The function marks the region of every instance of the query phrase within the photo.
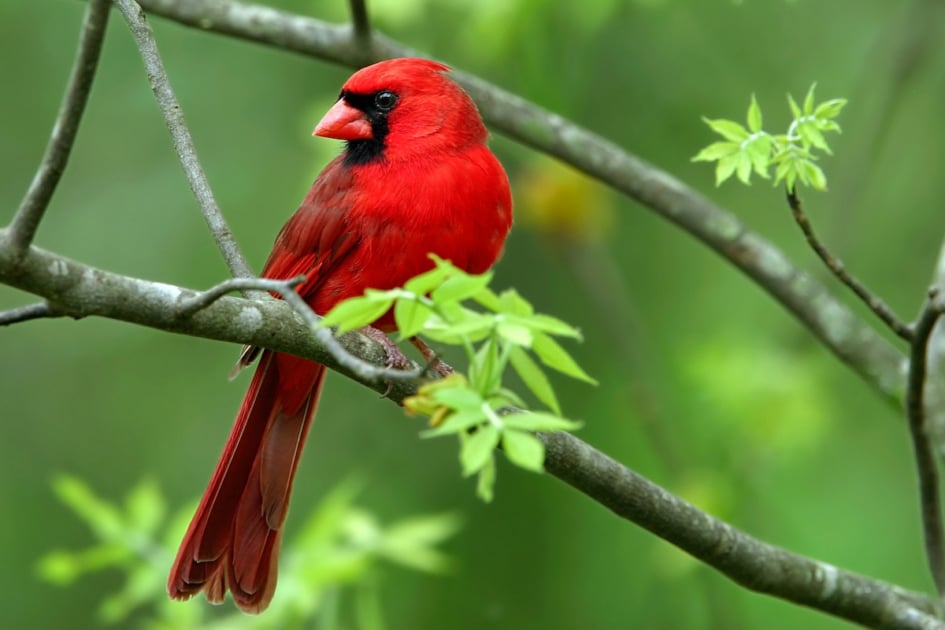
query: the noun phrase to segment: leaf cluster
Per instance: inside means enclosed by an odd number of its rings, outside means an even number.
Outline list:
[[[544,445],[534,432],[574,430],[581,425],[562,416],[560,406],[544,367],[590,383],[595,382],[557,341],[556,337],[581,339],[580,331],[557,318],[536,312],[533,306],[512,288],[497,294],[489,288],[492,272],[476,275],[467,273],[434,255],[435,268],[408,281],[402,288],[383,291],[370,289],[364,295],[344,301],[323,317],[322,326],[336,326],[340,333],[367,326],[392,309],[401,338],[421,335],[436,342],[462,347],[468,359],[468,374],[456,374],[427,384],[404,403],[409,412],[429,416],[433,427],[422,434],[425,438],[457,434],[461,444],[459,458],[464,476],[478,475],[477,494],[486,501],[492,499],[495,474],[494,450],[500,446],[514,465],[535,472],[543,471]],[[526,404],[520,395],[503,383],[508,367],[518,375],[530,393],[548,409],[542,412],[505,413],[512,408],[524,411]],[[468,300],[480,307],[476,311],[465,304]]]
[[[846,99],[832,99],[816,105],[814,96],[816,83],[809,90],[801,107],[789,93],[787,98],[793,117],[786,133],[774,135],[762,129],[762,112],[753,94],[746,117],[747,127],[731,120],[703,118],[704,122],[725,139],[703,148],[692,160],[716,162],[716,185],[720,185],[734,174],[743,184],[749,184],[752,172],[767,180],[771,166],[775,168],[774,185],[783,181],[788,191],[793,191],[798,181],[817,190],[826,190],[827,182],[823,171],[816,163],[816,151],[832,154],[825,136],[827,132],[840,132],[840,128],[834,119],[839,115],[846,103]]]
[[[164,588],[166,572],[173,559],[173,553],[193,511],[193,505],[168,520],[165,499],[154,481],[144,480],[129,492],[122,506],[98,497],[84,481],[63,475],[54,481],[55,494],[91,528],[98,542],[83,551],[56,550],[45,553],[36,566],[39,578],[62,587],[73,584],[81,577],[111,569],[125,573],[125,584],[101,603],[98,614],[105,624],[127,624],[134,614],[148,628],[171,630],[196,628],[230,630],[266,627],[285,629],[308,627],[332,628],[353,627],[362,630],[384,630],[379,590],[382,562],[411,570],[436,574],[451,570],[453,561],[437,547],[457,533],[462,523],[457,515],[450,513],[411,516],[390,524],[382,524],[376,516],[354,504],[361,484],[353,480],[339,484],[304,521],[299,534],[285,547],[281,563],[279,592],[263,620],[236,612],[211,616],[209,606],[183,606],[168,599]],[[351,600],[351,615],[342,615],[344,599]]]

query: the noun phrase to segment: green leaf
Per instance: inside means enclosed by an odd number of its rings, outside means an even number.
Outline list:
[[[496,323],[495,315],[484,314],[468,311],[458,323],[453,323],[437,319],[430,319],[424,334],[432,340],[456,345],[462,344],[464,339],[473,342],[477,342],[490,335]]]
[[[398,540],[401,544],[409,543],[414,546],[424,546],[437,545],[451,538],[461,529],[463,520],[461,516],[454,511],[435,514],[412,516],[392,524],[386,529],[385,536],[389,538]]]
[[[448,556],[435,549],[434,545],[438,544],[453,536],[460,529],[461,519],[454,513],[412,517],[396,523],[386,529],[379,550],[384,557],[405,567],[430,573],[442,573],[450,569],[453,563]]]
[[[509,314],[504,316],[507,322],[520,324],[532,330],[539,330],[553,335],[569,337],[579,339],[582,337],[580,331],[576,328],[555,317],[538,313],[526,316]]]
[[[722,119],[710,119],[703,117],[703,120],[712,130],[721,135],[727,140],[734,142],[739,143],[749,137],[749,132],[741,125],[733,121]]]
[[[434,313],[430,307],[419,300],[399,299],[394,306],[394,317],[399,332],[402,338],[409,338],[414,336],[420,332]]]
[[[816,83],[813,83],[810,88],[805,98],[804,107],[804,112],[805,116],[812,116],[814,112],[814,96],[816,85]]]
[[[478,497],[483,501],[487,503],[491,502],[494,497],[494,488],[496,477],[496,467],[494,457],[490,457],[485,466],[483,466],[478,475],[476,492]]]
[[[747,118],[748,129],[753,133],[757,133],[761,131],[762,127],[762,114],[754,94],[752,94],[750,104],[748,109]]]
[[[498,346],[495,338],[491,338],[483,344],[477,352],[470,366],[469,378],[471,386],[485,396],[500,385],[503,366],[499,364]]]
[[[786,187],[789,191],[793,191],[795,187],[798,174],[796,167],[797,158],[789,158],[779,161],[776,170],[774,183],[777,184],[783,179]]]
[[[722,158],[719,161],[716,168],[716,186],[719,186],[727,180],[735,171],[738,161],[739,154],[735,153]]]
[[[548,335],[535,331],[533,335],[532,351],[548,366],[574,378],[593,384],[598,382],[588,375],[561,346]]]
[[[442,388],[437,388],[429,394],[437,403],[459,411],[480,410],[484,401],[480,394],[469,387],[459,387]]]
[[[437,304],[452,301],[459,301],[467,299],[477,294],[491,282],[493,275],[490,271],[480,275],[458,274],[448,278],[432,292],[431,299]]]
[[[818,105],[814,112],[814,116],[819,119],[828,119],[836,117],[840,114],[847,101],[846,99],[831,99]]]
[[[152,479],[144,479],[133,488],[126,498],[126,511],[129,526],[140,534],[148,536],[152,536],[157,530],[164,518],[166,511],[165,502],[156,482]]]
[[[794,120],[800,120],[803,116],[802,111],[796,102],[790,94],[787,95],[788,100],[792,113]]]
[[[751,141],[745,145],[745,150],[750,160],[756,174],[764,178],[769,178],[768,169],[770,163],[772,148],[772,139],[768,134],[763,134],[756,137]]]
[[[816,122],[810,121],[798,125],[797,131],[800,136],[805,147],[813,146],[830,154],[831,152],[827,143],[823,135],[818,128]]]
[[[811,161],[805,161],[803,166],[806,177],[805,179],[808,184],[813,188],[820,191],[825,191],[827,187],[826,178],[821,168]]]
[[[816,122],[817,128],[822,131],[831,131],[841,133],[841,128],[835,121],[822,119],[818,119]]]
[[[499,336],[517,346],[524,347],[530,347],[532,343],[533,333],[527,326],[510,322],[506,319],[499,322],[495,330]]]
[[[437,266],[432,269],[411,279],[404,284],[404,289],[418,296],[426,295],[442,283],[449,276],[449,269],[441,266]]]
[[[328,494],[322,497],[318,503],[317,508],[308,515],[299,533],[293,540],[294,546],[301,548],[319,549],[330,545],[342,528],[345,520],[353,508],[357,497],[365,486],[364,480],[357,477],[350,477],[334,485]]]
[[[462,444],[460,452],[460,460],[464,476],[470,476],[480,471],[493,456],[493,452],[500,440],[501,433],[496,426],[489,424],[481,428],[470,436],[466,436]]]
[[[486,308],[495,312],[501,310],[501,301],[498,295],[493,291],[487,287],[485,287],[471,298]]]
[[[752,162],[750,156],[747,152],[742,152],[738,155],[738,159],[736,165],[736,175],[741,182],[745,184],[750,184],[750,175],[752,171]]]
[[[509,289],[503,292],[499,297],[502,312],[509,314],[526,316],[534,314],[534,310],[531,304],[526,300],[514,289]]]
[[[438,437],[443,435],[461,433],[485,422],[488,418],[483,409],[462,411],[450,414],[444,422],[440,426],[420,432],[420,438],[427,438]]]
[[[543,465],[545,453],[544,443],[529,432],[510,429],[502,432],[502,446],[507,458],[518,467],[537,472],[543,472]]]
[[[545,404],[557,414],[561,411],[553,388],[548,378],[535,361],[530,357],[526,351],[519,347],[514,347],[510,354],[510,363],[525,384],[538,400]]]
[[[702,149],[697,155],[692,158],[692,161],[715,161],[729,155],[736,153],[740,150],[740,143],[734,142],[715,142]]]
[[[487,402],[492,409],[500,409],[509,406],[516,406],[522,408],[526,408],[527,406],[523,399],[515,392],[507,388],[501,387],[493,391],[492,395],[487,398]]]
[[[539,412],[528,412],[509,414],[503,418],[503,422],[507,428],[533,432],[573,431],[581,428],[582,423],[566,419],[558,415]]]
[[[339,334],[370,325],[386,313],[393,304],[393,297],[386,292],[374,291],[370,290],[365,296],[352,298],[338,304],[322,318],[320,325],[324,327],[337,326]]]

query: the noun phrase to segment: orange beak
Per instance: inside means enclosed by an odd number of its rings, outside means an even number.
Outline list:
[[[373,132],[370,123],[363,112],[350,105],[342,98],[333,105],[316,126],[313,132],[314,136],[345,140],[373,139]]]

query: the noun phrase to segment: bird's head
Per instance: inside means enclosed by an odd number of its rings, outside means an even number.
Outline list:
[[[473,102],[457,84],[444,75],[450,69],[442,64],[428,60],[412,58],[401,58],[384,61],[364,68],[352,75],[342,88],[339,98],[314,129],[313,135],[348,141],[345,161],[350,164],[362,164],[378,161],[394,162],[468,147],[485,141],[487,133]]]

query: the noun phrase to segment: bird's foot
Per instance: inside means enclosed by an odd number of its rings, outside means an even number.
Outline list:
[[[449,365],[442,361],[435,351],[428,346],[423,340],[416,336],[409,339],[412,344],[420,351],[427,363],[427,370],[432,370],[444,378],[454,373],[454,369]]]
[[[397,370],[406,370],[412,367],[412,362],[402,351],[396,343],[382,331],[376,328],[370,326],[366,326],[360,331],[366,336],[381,345],[385,356],[385,367]]]

